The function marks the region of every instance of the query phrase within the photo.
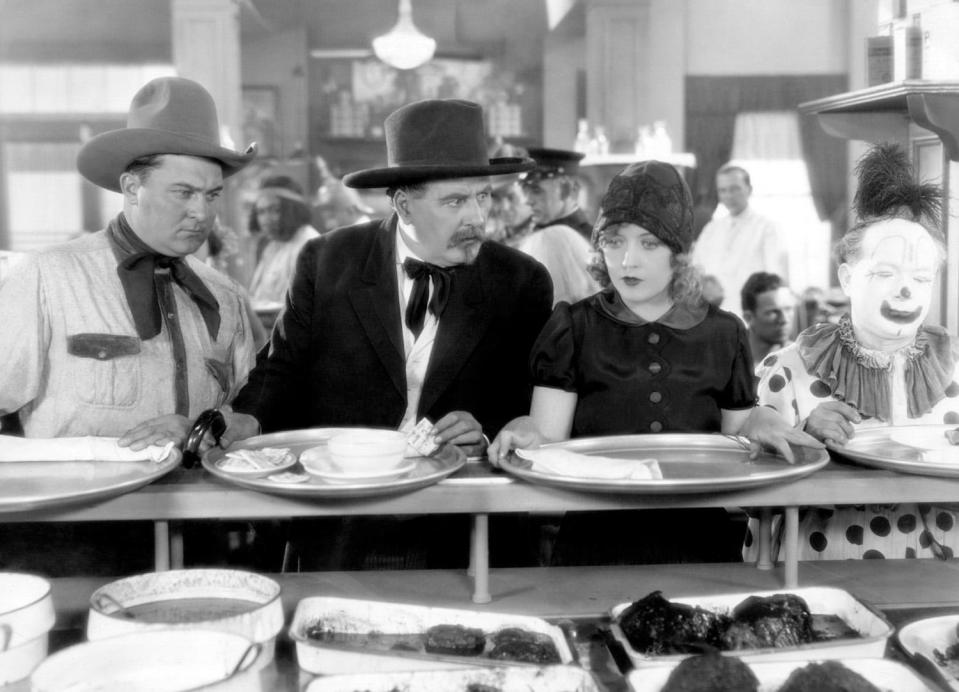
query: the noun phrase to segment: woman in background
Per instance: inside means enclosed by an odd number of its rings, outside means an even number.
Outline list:
[[[304,244],[320,234],[311,224],[311,210],[300,186],[289,176],[277,175],[264,178],[261,182],[254,206],[251,211],[249,226],[253,234],[263,233],[263,240],[256,267],[250,287],[250,296],[255,308],[259,308],[265,304],[279,305],[285,298],[295,267],[296,258]]]

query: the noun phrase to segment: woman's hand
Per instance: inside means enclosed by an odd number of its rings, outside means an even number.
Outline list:
[[[774,449],[778,452],[790,463],[795,463],[795,458],[789,444],[815,449],[822,449],[826,446],[814,437],[790,425],[774,410],[765,406],[754,407],[739,433],[750,439],[750,459],[756,459],[764,446]]]
[[[494,467],[499,467],[513,449],[536,447],[545,441],[543,435],[537,430],[529,416],[524,416],[513,420],[504,427],[492,442],[487,451],[487,455],[490,462]]]
[[[812,411],[807,419],[804,429],[815,438],[840,445],[844,444],[855,435],[853,425],[861,422],[861,417],[857,410],[848,404],[837,401],[827,401],[820,404]]]

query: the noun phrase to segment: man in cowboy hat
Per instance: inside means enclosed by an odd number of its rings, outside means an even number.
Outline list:
[[[529,154],[536,162],[535,168],[521,176],[521,184],[528,203],[532,209],[535,228],[540,229],[548,226],[561,225],[569,226],[583,236],[589,242],[591,238],[593,225],[579,207],[578,196],[580,185],[578,177],[579,163],[585,154],[573,151],[549,148],[529,148]]]
[[[365,425],[409,430],[424,416],[433,422],[441,441],[483,448],[483,434],[492,436],[513,416],[525,412],[530,400],[526,357],[551,308],[551,285],[542,265],[499,243],[486,243],[484,227],[490,204],[490,176],[528,170],[531,162],[521,158],[488,159],[481,108],[473,102],[452,100],[421,100],[398,109],[385,120],[388,166],[345,175],[344,184],[356,188],[386,188],[394,212],[389,218],[342,228],[309,242],[299,256],[294,279],[269,349],[262,352],[248,384],[236,399],[225,439],[239,439],[258,432],[321,426]]]
[[[16,266],[0,289],[0,406],[0,414],[18,411],[26,437],[104,436],[120,438],[119,444],[137,450],[152,444],[183,441],[193,418],[205,409],[227,402],[242,387],[255,356],[242,295],[233,281],[190,256],[205,242],[213,226],[225,177],[237,172],[254,157],[252,149],[242,154],[221,147],[214,100],[200,84],[183,78],[163,77],[145,84],[132,99],[126,128],[106,132],[86,142],[76,160],[80,174],[97,185],[123,195],[123,210],[105,229],[32,255]]]

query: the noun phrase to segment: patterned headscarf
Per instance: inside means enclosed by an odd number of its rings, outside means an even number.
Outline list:
[[[617,224],[630,223],[641,227],[652,233],[677,253],[689,253],[693,243],[693,202],[689,188],[679,172],[672,164],[651,160],[631,164],[613,178],[600,204],[599,216],[594,225],[592,241],[597,248],[599,237],[606,228]]]

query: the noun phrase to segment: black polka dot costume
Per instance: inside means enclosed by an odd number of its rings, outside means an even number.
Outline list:
[[[894,354],[882,354],[861,348],[837,348],[827,340],[840,340],[843,330],[848,334],[848,322],[841,327],[820,325],[804,332],[794,344],[768,356],[759,367],[758,403],[773,408],[789,422],[800,427],[819,403],[836,399],[856,404],[864,421],[854,426],[857,430],[886,425],[959,424],[959,374],[949,336],[937,327],[922,327],[913,346]],[[951,558],[959,549],[959,513],[948,507],[909,503],[893,505],[866,505],[806,508],[800,512],[799,559]],[[752,521],[743,554],[748,561],[757,558],[758,547],[751,537],[757,535],[758,522]],[[869,389],[876,389],[876,375],[887,381],[881,389],[885,401],[870,401]],[[778,541],[774,538],[774,555],[778,550]],[[774,525],[774,537],[782,527]]]

